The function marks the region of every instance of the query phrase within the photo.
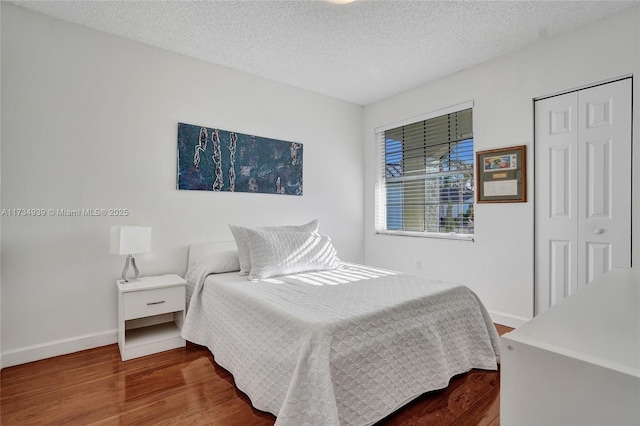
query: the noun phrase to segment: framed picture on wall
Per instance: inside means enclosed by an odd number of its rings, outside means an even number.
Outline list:
[[[476,152],[477,203],[494,203],[527,202],[526,187],[526,145]]]

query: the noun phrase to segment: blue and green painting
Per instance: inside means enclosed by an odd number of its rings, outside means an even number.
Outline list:
[[[301,143],[272,139],[224,130],[193,125],[178,122],[178,178],[177,189],[182,190],[195,190],[262,193],[274,194],[303,195],[303,147]]]

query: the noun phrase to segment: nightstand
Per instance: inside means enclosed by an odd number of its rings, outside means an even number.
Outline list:
[[[121,356],[123,361],[171,349],[185,346],[185,340],[180,336],[185,314],[185,291],[186,281],[176,274],[144,277],[138,281],[129,283],[118,280],[118,340]]]

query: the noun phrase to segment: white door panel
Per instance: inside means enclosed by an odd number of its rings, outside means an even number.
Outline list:
[[[614,266],[631,266],[631,78],[620,81],[546,99],[535,102],[535,246],[535,312],[538,314],[600,276]]]
[[[578,122],[579,148],[578,182],[583,184],[578,186],[579,211],[578,228],[579,237],[578,256],[578,284],[579,288],[597,278],[615,266],[630,266],[631,254],[631,78],[613,83],[599,86],[578,92],[579,116],[585,119]]]
[[[596,279],[612,268],[611,249],[613,244],[609,243],[585,242],[586,254],[586,260],[585,264],[586,272],[586,282],[588,283]]]
[[[568,241],[550,240],[549,264],[550,290],[548,303],[550,307],[575,291],[575,286],[576,280],[572,273],[571,260],[575,255],[572,256],[572,242]]]
[[[594,218],[611,219],[611,171],[612,167],[611,160],[611,153],[612,139],[607,140],[587,141],[585,150],[586,158],[584,159],[585,165],[586,178],[584,187],[585,191],[584,195],[586,219]]]
[[[545,236],[535,243],[535,275],[545,283],[544,288],[535,288],[535,306],[551,306],[571,294],[577,287],[576,261],[577,219],[576,215],[577,193],[574,189],[577,181],[577,136],[577,94],[571,93],[535,103],[536,119],[535,123],[536,143],[535,149],[536,181],[535,187],[549,188],[545,191],[536,191],[535,200],[536,235]]]

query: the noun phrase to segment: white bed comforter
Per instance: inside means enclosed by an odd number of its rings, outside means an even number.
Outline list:
[[[236,273],[208,275],[204,269],[190,272],[187,278],[190,282],[192,295],[182,334],[186,340],[209,347],[217,363],[233,373],[237,387],[247,394],[256,408],[277,415],[276,425],[366,425],[374,423],[425,392],[446,387],[451,377],[474,368],[496,370],[499,353],[499,337],[486,310],[475,294],[464,286],[352,264],[344,264],[337,270],[293,275],[251,283]]]

